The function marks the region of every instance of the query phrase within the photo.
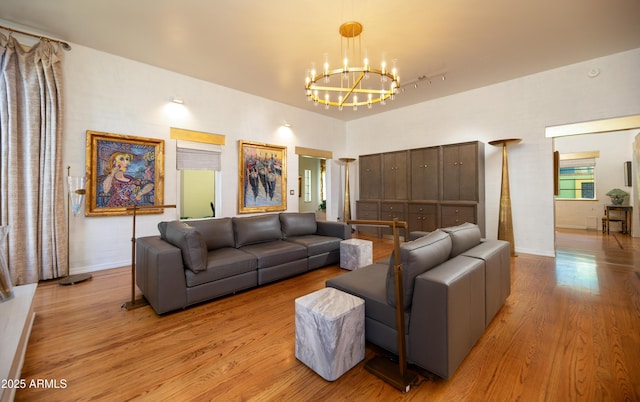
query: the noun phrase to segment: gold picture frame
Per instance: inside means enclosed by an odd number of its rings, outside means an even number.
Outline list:
[[[127,207],[163,205],[164,183],[164,140],[86,130],[86,172],[87,184],[85,204],[85,216],[107,216],[128,215]],[[162,208],[145,208],[137,213],[144,214],[155,214],[164,212]]]
[[[244,141],[240,140],[239,145],[239,178],[238,201],[238,213],[253,213],[283,211],[287,208],[286,179],[286,147],[282,146]]]

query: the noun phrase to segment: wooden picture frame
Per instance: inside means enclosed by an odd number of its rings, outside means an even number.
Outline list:
[[[239,145],[239,166],[238,213],[253,213],[283,211],[287,208],[286,179],[286,147],[268,144],[250,142],[240,140]]]
[[[163,205],[164,183],[164,140],[86,130],[86,170],[87,184],[85,204],[85,216],[107,216],[128,215],[127,207]],[[162,208],[144,208],[138,214],[155,214],[164,212]]]

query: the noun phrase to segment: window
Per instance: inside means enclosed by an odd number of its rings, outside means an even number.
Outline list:
[[[306,169],[308,170],[304,170],[304,202],[311,202],[311,170]]]
[[[563,159],[562,154],[560,158],[558,182],[559,191],[556,199],[595,200],[595,158]]]
[[[220,162],[221,154],[218,146],[206,144],[199,144],[183,141],[178,141],[176,152],[176,166],[180,179],[179,210],[181,219],[191,219],[215,217],[216,197],[216,188],[220,188],[219,181],[221,164]]]

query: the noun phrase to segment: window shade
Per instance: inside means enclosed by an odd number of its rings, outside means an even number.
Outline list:
[[[221,155],[220,148],[215,146],[204,144],[194,144],[178,141],[176,152],[176,168],[179,170],[212,170],[221,171]]]
[[[560,168],[579,167],[587,167],[594,166],[596,165],[595,160],[595,158],[582,158],[580,159],[568,159],[560,160],[559,165]]]

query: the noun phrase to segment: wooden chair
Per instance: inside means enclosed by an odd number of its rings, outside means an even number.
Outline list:
[[[605,233],[609,234],[610,228],[610,223],[613,222],[620,222],[621,224],[622,233],[626,233],[626,222],[624,218],[617,216],[611,216],[607,213],[607,209],[605,206],[604,215],[602,218],[602,232]]]

